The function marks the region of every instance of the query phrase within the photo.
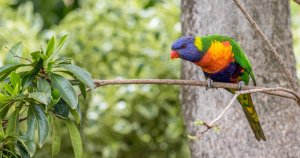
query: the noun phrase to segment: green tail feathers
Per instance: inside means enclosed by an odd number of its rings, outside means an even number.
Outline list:
[[[259,121],[259,119],[253,104],[252,99],[250,94],[242,94],[237,97],[237,99],[241,105],[248,121],[253,132],[255,136],[258,141],[262,140],[266,141],[266,139]],[[226,89],[232,93],[235,93],[235,90],[230,89]]]

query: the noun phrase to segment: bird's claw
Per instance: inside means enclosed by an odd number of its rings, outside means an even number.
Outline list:
[[[244,81],[240,81],[238,84],[238,89],[236,90],[241,91],[243,86],[245,86],[245,82]]]
[[[213,88],[212,85],[213,87],[213,80],[209,78],[207,80],[207,85],[206,90]]]

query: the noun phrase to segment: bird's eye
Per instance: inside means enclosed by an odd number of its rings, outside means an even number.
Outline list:
[[[186,48],[186,44],[184,44],[180,47],[182,48]]]

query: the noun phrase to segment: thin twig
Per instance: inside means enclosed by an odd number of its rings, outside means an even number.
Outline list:
[[[214,127],[217,127],[216,122],[218,122],[223,116],[230,108],[233,104],[236,99],[240,94],[241,93],[237,91],[233,97],[230,101],[228,105],[225,108],[214,120],[209,123],[203,122],[203,124],[206,128],[205,130],[196,132],[196,140],[198,140],[208,131]]]
[[[291,86],[294,91],[298,91],[298,85],[296,81],[294,80],[292,75],[286,65],[283,61],[279,54],[276,50],[275,48],[270,41],[257,24],[250,15],[245,8],[241,5],[240,0],[233,0],[238,7],[244,15],[246,18],[248,20],[255,30],[261,37],[266,43],[269,48],[270,48],[272,53],[275,57],[276,59],[280,64],[283,69],[284,72],[286,77],[288,80]],[[295,2],[299,2],[299,0],[295,0]]]
[[[32,61],[26,58],[21,57],[15,54],[14,55],[14,51],[13,53],[9,48],[5,46],[6,49],[12,54],[13,54],[14,57],[25,60],[31,63],[32,63]]]
[[[203,125],[206,126],[206,129],[202,131],[197,131],[195,136],[193,136],[194,140],[200,140],[201,137],[202,139],[202,136],[212,128],[213,128],[213,126],[209,126],[208,124],[204,122]]]
[[[212,126],[210,127],[214,126],[214,124],[222,118],[222,117],[228,110],[233,104],[236,99],[239,95],[241,93],[237,92],[236,92],[234,96],[224,110],[220,113],[218,117],[217,117],[212,121],[208,124],[208,126]]]

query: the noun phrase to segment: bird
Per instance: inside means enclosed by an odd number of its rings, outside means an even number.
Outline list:
[[[237,89],[231,89],[227,88],[226,90],[234,94],[238,90],[240,90],[243,85],[248,85],[251,78],[255,87],[256,84],[255,76],[253,72],[251,64],[245,53],[239,44],[233,37],[219,35],[215,35],[201,36],[185,36],[181,37],[174,41],[171,47],[171,51],[170,55],[171,59],[182,58],[180,59],[186,60],[193,63],[201,68],[208,83],[208,88],[211,88],[214,81],[218,82],[231,83],[237,83],[240,87]],[[257,113],[253,104],[252,99],[250,94],[242,94],[237,97],[238,101],[242,107],[251,128],[254,134],[256,139],[259,141],[263,140],[266,141],[266,138],[262,129]]]

